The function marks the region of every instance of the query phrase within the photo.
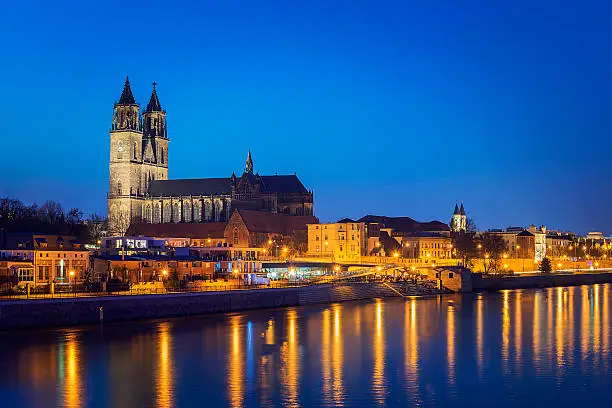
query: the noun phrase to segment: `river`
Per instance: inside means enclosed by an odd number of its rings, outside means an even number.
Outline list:
[[[603,406],[612,400],[612,367],[610,317],[612,285],[600,285],[534,290],[517,290],[480,294],[450,295],[427,298],[377,300],[174,319],[73,328],[0,333],[0,405],[7,407],[170,407],[344,406],[349,407],[393,406],[461,406],[478,407],[535,406],[547,403],[559,406]]]

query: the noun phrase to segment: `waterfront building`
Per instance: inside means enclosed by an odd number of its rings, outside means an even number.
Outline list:
[[[156,237],[167,242],[169,246],[176,247],[186,246],[193,247],[222,247],[227,246],[225,235],[226,222],[210,222],[208,223],[178,223],[154,224],[140,223],[131,225],[128,231],[128,235]]]
[[[78,282],[82,281],[90,266],[90,253],[72,236],[68,236],[49,234],[19,233],[10,233],[2,236],[0,244],[0,276],[8,277],[16,277],[19,284],[46,285],[53,282],[60,284]]]
[[[255,171],[252,157],[249,151],[242,176],[238,177],[233,173],[229,178],[169,179],[168,133],[166,123],[166,111],[162,109],[154,83],[150,100],[143,112],[133,96],[128,78],[118,102],[114,104],[112,125],[110,133],[110,150],[108,208],[109,229],[112,234],[124,235],[132,223],[192,223],[228,221],[234,209],[245,209],[299,216],[310,216],[314,214],[313,193],[307,190],[296,175],[260,175]]]
[[[318,219],[311,215],[293,216],[285,214],[238,209],[234,211],[224,230],[225,238],[229,246],[247,248],[262,248],[270,246],[274,243],[281,243],[292,246],[296,249],[306,251],[307,247],[307,233],[309,224],[318,224]],[[276,255],[275,247],[271,247],[271,252]]]
[[[365,223],[345,219],[335,223],[313,224],[308,224],[308,255],[331,258],[335,261],[360,261],[362,255],[366,255],[367,247],[367,233],[365,229]]]
[[[402,256],[406,258],[419,259],[424,263],[430,263],[435,264],[442,260],[447,260],[452,259],[452,239],[446,235],[431,233],[417,233],[410,235],[398,235],[393,237],[400,243],[402,250]]]

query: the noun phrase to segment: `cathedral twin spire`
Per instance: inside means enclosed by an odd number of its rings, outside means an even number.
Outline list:
[[[129,80],[129,77],[126,76],[126,78],[123,90],[121,96],[117,105],[125,106],[132,105],[138,105],[136,102],[132,92]],[[150,100],[145,110],[145,113],[156,112],[163,112],[162,108],[157,95],[156,88],[157,83],[153,81],[153,88]]]

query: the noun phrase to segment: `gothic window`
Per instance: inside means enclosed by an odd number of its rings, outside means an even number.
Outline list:
[[[121,195],[122,193],[122,185],[121,180],[118,180],[117,183],[117,195]]]
[[[238,245],[239,239],[239,232],[237,227],[236,226],[233,230],[233,243],[234,245]]]
[[[185,222],[191,222],[191,206],[190,202],[187,201],[186,203],[185,201],[183,207],[184,213],[183,217]]]
[[[161,217],[161,204],[157,203],[154,208],[153,223],[158,223],[162,222]]]
[[[161,151],[161,155],[160,153],[161,159],[161,163],[164,164],[165,162],[164,153],[164,149],[162,146]]]
[[[173,210],[173,222],[176,223],[180,222],[180,208],[178,203],[174,203]]]
[[[215,218],[214,216],[215,221],[219,221],[222,209],[222,205],[221,202],[217,201],[214,204],[215,209],[214,214]]]
[[[163,208],[163,218],[162,222],[164,223],[168,223],[171,222],[171,210],[170,203],[165,203],[164,207]]]
[[[201,204],[199,201],[195,201],[193,205],[193,212],[194,214],[193,221],[198,222],[202,221],[201,220]]]
[[[136,160],[138,159],[137,154],[137,145],[135,142],[133,145],[133,159]]]
[[[147,205],[145,208],[145,212],[144,216],[145,218],[145,222],[149,223],[153,222],[152,217],[152,209],[150,205]]]
[[[212,207],[211,202],[206,201],[204,205],[205,205],[205,220],[207,221],[211,220],[212,216]]]

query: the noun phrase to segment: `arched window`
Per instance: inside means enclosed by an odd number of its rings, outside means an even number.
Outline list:
[[[183,207],[184,215],[183,213],[183,218],[185,222],[189,222],[193,221],[191,219],[192,212],[191,214],[191,205],[189,201],[185,202],[184,201]]]
[[[173,222],[177,223],[180,222],[180,208],[178,203],[175,203],[173,207]]]
[[[153,223],[160,223],[162,222],[161,215],[161,205],[158,203],[154,205]]]
[[[134,142],[133,147],[133,159],[136,160],[138,159],[137,154],[137,146],[136,142]]]
[[[118,180],[117,183],[117,195],[121,195],[122,193],[122,184],[121,180]]]
[[[162,146],[161,151],[161,155],[160,153],[161,159],[161,163],[164,164],[165,162],[164,148]]]
[[[238,245],[239,239],[239,232],[237,227],[236,226],[233,230],[233,244],[234,246]]]
[[[198,222],[202,221],[201,220],[201,204],[199,201],[195,201],[193,205],[193,212],[194,218],[193,216],[193,221]]]
[[[165,203],[164,207],[163,208],[163,217],[162,221],[163,223],[167,223],[171,222],[171,210],[170,203]]]

